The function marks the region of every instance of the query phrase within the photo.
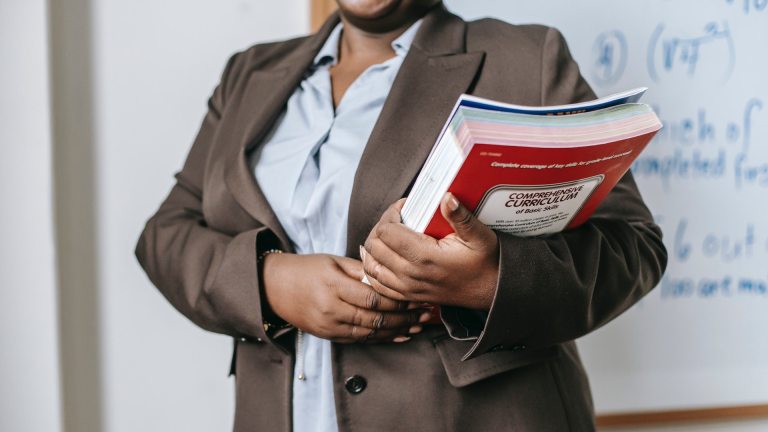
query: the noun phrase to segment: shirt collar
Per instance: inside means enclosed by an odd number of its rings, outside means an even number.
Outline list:
[[[314,59],[313,63],[313,67],[317,67],[325,65],[334,65],[338,60],[338,54],[340,38],[343,29],[343,25],[340,21],[330,34],[322,47]],[[392,41],[391,45],[397,56],[404,57],[408,52],[422,23],[423,18],[415,22],[404,32],[397,38]]]

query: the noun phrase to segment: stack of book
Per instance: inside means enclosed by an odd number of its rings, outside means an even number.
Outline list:
[[[484,223],[494,229],[522,236],[533,236],[553,233],[577,226],[586,221],[627,170],[662,125],[650,106],[637,102],[647,89],[641,88],[585,103],[550,107],[528,107],[501,103],[466,95],[460,97],[419,175],[405,203],[402,214],[404,224],[414,230],[440,239],[453,231],[439,211],[440,201],[446,192],[451,192]]]

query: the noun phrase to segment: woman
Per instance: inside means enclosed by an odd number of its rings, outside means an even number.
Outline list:
[[[438,241],[410,231],[400,223],[401,200],[428,154],[458,95],[465,92],[523,105],[565,104],[594,98],[558,31],[540,26],[515,26],[494,20],[466,22],[448,12],[438,0],[338,0],[340,13],[331,17],[317,34],[304,38],[256,46],[233,56],[209,102],[209,111],[174,188],[143,231],[136,254],[151,279],[174,306],[202,328],[236,337],[233,371],[236,376],[236,431],[354,431],[593,430],[594,422],[588,385],[573,340],[609,321],[646,294],[659,281],[667,260],[660,234],[628,173],[585,226],[543,238],[519,238],[486,228],[451,195],[445,196],[440,208],[456,233]],[[436,324],[424,302],[442,305],[441,323]],[[359,282],[367,274],[371,286]]]

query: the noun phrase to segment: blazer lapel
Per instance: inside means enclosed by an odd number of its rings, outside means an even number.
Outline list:
[[[483,52],[465,53],[464,41],[466,24],[459,18],[451,14],[441,5],[427,15],[403,63],[365,149],[356,173],[350,202],[348,222],[347,256],[358,256],[358,249],[388,206],[403,197],[429,154],[439,134],[459,95],[469,90],[485,56]]]
[[[237,146],[233,146],[227,165],[230,169],[225,173],[225,183],[237,202],[250,216],[259,221],[272,230],[284,246],[290,248],[291,244],[285,231],[256,181],[249,162],[249,154],[261,144],[275,123],[290,97],[303,78],[305,71],[310,67],[315,56],[339,20],[338,14],[333,14],[316,34],[306,39],[300,46],[273,68],[252,71],[242,95],[235,124],[238,130],[234,133],[238,138]]]

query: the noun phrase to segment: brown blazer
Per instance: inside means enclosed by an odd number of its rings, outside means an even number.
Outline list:
[[[460,342],[449,337],[442,326],[430,328],[406,344],[333,345],[336,406],[340,431],[587,431],[595,428],[589,386],[573,341],[609,321],[635,303],[659,281],[667,261],[659,230],[640,196],[631,175],[627,173],[588,223],[572,231],[540,238],[520,238],[500,233],[500,276],[496,295],[485,326],[463,329],[480,335],[475,341]],[[209,102],[209,111],[172,191],[145,227],[135,253],[151,280],[177,309],[201,328],[235,337],[234,371],[236,376],[235,431],[291,431],[292,331],[272,339],[264,333],[256,251],[275,245],[289,251],[291,244],[255,181],[246,157],[261,143],[339,17],[333,15],[316,35],[282,42],[257,45],[232,57]],[[490,19],[466,22],[439,6],[429,12],[404,62],[364,152],[357,171],[349,211],[347,256],[358,257],[358,248],[387,206],[406,194],[458,96],[464,92],[512,103],[531,105],[563,104],[595,98],[557,30],[541,26],[516,26]],[[368,383],[361,393],[353,384]]]

